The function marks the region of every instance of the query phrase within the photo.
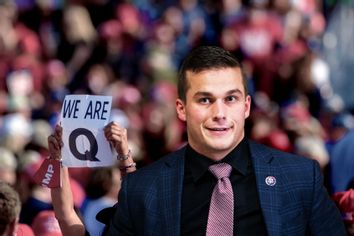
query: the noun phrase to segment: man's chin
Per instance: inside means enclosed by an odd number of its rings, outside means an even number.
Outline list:
[[[232,147],[232,146],[226,143],[221,141],[218,141],[211,144],[210,148],[214,150],[216,152],[222,152],[220,153],[231,151]]]

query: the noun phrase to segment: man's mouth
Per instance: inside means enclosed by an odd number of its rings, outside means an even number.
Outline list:
[[[207,128],[208,130],[215,131],[225,131],[229,129],[230,128]]]

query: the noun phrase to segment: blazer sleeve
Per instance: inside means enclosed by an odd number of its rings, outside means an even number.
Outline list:
[[[108,230],[108,235],[116,236],[117,235],[125,235],[123,236],[135,235],[133,229],[134,229],[132,220],[131,219],[131,214],[129,208],[128,197],[127,184],[129,177],[127,176],[123,179],[122,183],[121,188],[119,193],[118,202],[116,205],[116,209]]]
[[[338,209],[333,201],[329,196],[327,191],[323,184],[323,178],[318,163],[314,162],[314,188],[312,201],[313,201],[310,218],[309,224],[309,228],[311,235],[347,235],[341,216]]]

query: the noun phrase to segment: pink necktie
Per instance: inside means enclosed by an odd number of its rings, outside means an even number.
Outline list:
[[[213,191],[210,204],[206,236],[233,236],[234,210],[234,200],[232,186],[229,178],[232,168],[229,164],[225,163],[218,163],[220,164],[215,164],[209,167],[210,172],[218,179],[218,181]]]

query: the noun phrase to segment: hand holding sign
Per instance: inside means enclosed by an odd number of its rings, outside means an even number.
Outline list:
[[[54,133],[48,137],[48,146],[49,154],[52,159],[61,160],[61,149],[63,146],[64,145],[62,139],[62,128],[60,125],[56,125],[55,130],[54,128]]]
[[[129,151],[127,134],[127,130],[123,127],[121,126],[117,123],[113,121],[108,124],[104,129],[104,133],[106,138],[110,143],[115,150],[116,150],[117,154],[122,156],[127,155]]]
[[[42,163],[40,167],[37,171],[34,176],[35,181],[37,184],[51,188],[57,188],[61,186],[60,166],[61,154],[61,148],[63,147],[62,136],[62,127],[58,125],[55,128],[54,133],[48,137],[48,145],[49,155],[50,155],[49,159],[45,159]]]

